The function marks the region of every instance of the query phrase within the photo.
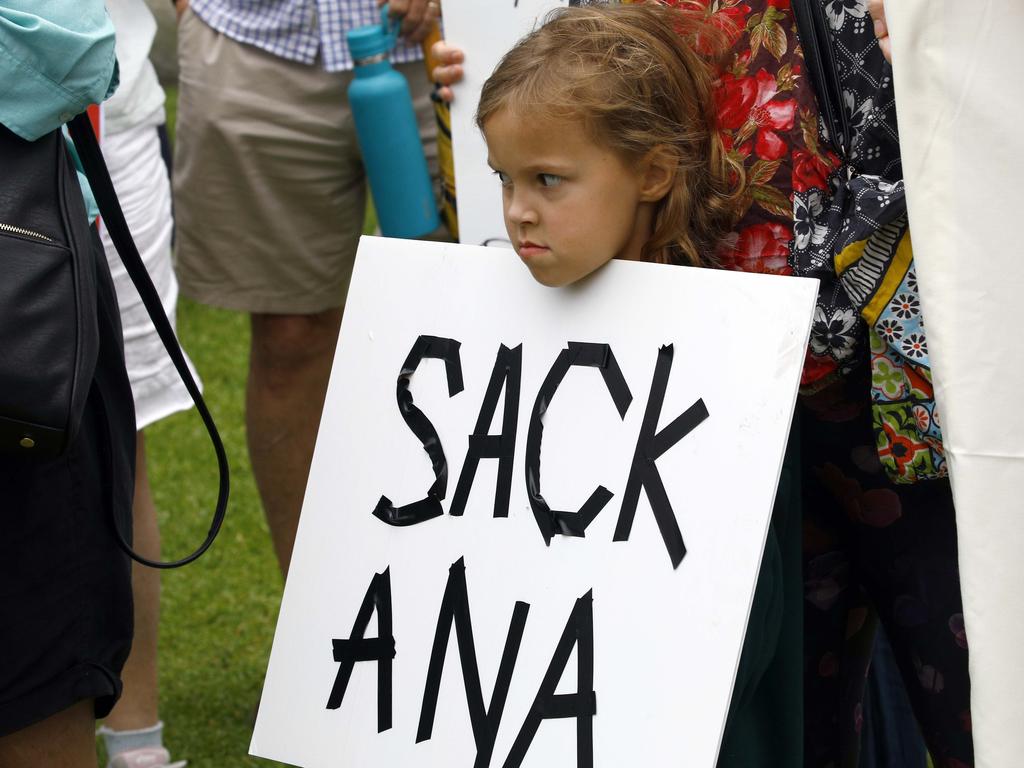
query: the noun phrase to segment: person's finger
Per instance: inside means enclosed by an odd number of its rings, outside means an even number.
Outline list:
[[[410,43],[420,43],[430,35],[434,28],[436,21],[428,16],[415,28],[408,33],[404,35],[405,40]]]
[[[437,92],[440,98],[447,103],[451,103],[454,99],[454,94],[451,88],[444,86],[439,88]]]
[[[430,22],[435,22],[441,19],[441,8],[439,0],[427,0],[425,19]]]
[[[391,9],[391,15],[395,17],[401,17],[402,21],[400,33],[405,38],[414,42],[419,40],[413,40],[413,36],[420,32],[427,14],[427,8],[428,0],[404,0],[404,13],[400,6],[397,10],[393,3]],[[420,39],[426,36],[425,31]]]
[[[463,50],[446,42],[445,40],[440,40],[431,47],[431,57],[440,64],[443,65],[462,64],[464,60],[464,54]]]
[[[884,0],[869,0],[868,5],[869,12],[873,21],[874,35],[878,39],[880,48],[886,60],[891,62],[891,44],[886,21]]]
[[[877,38],[881,38],[888,35],[884,4],[883,0],[870,0],[869,5],[869,10],[874,26],[874,33]]]
[[[419,43],[428,37],[434,28],[434,24],[440,17],[440,0],[390,0],[389,10],[389,17],[400,21],[399,34],[410,43]],[[378,7],[384,5],[388,0],[377,0]]]
[[[433,81],[444,86],[449,86],[461,82],[464,76],[462,65],[454,64],[456,65],[439,66],[435,67],[432,73],[432,77]]]
[[[878,39],[880,49],[885,59],[891,64],[892,63],[891,40],[887,34],[886,36]]]
[[[418,27],[426,0],[377,0],[377,6],[380,7],[389,2],[388,14],[390,18],[401,22],[399,31],[401,36],[405,37],[409,32]],[[417,5],[422,6],[417,9]]]

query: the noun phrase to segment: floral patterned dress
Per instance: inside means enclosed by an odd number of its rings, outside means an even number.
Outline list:
[[[843,54],[834,125],[822,124],[803,56],[795,35],[790,0],[696,0],[731,38],[735,53],[722,76],[717,93],[719,125],[727,150],[746,167],[748,187],[743,218],[718,255],[723,267],[734,270],[816,277],[822,281],[802,383],[805,392],[816,391],[857,368],[868,348],[872,373],[873,420],[880,460],[894,482],[913,482],[947,475],[913,265],[895,122],[891,75],[869,71],[849,46],[851,35],[873,41],[864,1],[821,1],[822,13]],[[846,158],[844,164],[831,147],[836,145]],[[829,50],[832,40],[820,41]]]
[[[891,71],[878,52],[865,0],[791,0],[749,0],[670,0],[678,6],[700,6],[733,43],[717,92],[719,126],[728,151],[745,166],[748,183],[744,216],[717,256],[724,267],[744,271],[817,277],[822,281],[803,378],[800,417],[804,520],[804,765],[814,768],[857,767],[864,689],[876,622],[883,621],[936,768],[973,766],[966,643],[958,578],[955,518],[943,458],[915,277],[900,165]],[[817,35],[804,28],[804,44],[815,53],[805,61],[794,13],[813,13]]]

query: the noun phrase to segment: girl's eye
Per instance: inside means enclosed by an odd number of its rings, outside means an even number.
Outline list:
[[[562,177],[554,174],[542,173],[538,177],[542,185],[546,187],[554,187],[559,185],[562,181]]]
[[[507,187],[511,185],[511,180],[509,176],[505,173],[495,169],[494,174],[498,177],[499,181],[503,187]]]

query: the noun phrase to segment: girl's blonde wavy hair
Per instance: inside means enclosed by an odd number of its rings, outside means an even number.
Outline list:
[[[490,117],[503,108],[522,116],[540,113],[554,118],[581,120],[594,140],[620,154],[628,162],[635,163],[660,144],[676,156],[677,170],[674,186],[658,206],[653,235],[642,250],[645,260],[698,266],[713,263],[718,240],[732,228],[738,216],[744,176],[742,166],[728,158],[717,129],[713,93],[716,59],[725,49],[723,35],[696,9],[679,9],[656,1],[630,5],[592,5],[559,9],[549,14],[543,23],[505,55],[483,88],[475,120],[481,131]]]

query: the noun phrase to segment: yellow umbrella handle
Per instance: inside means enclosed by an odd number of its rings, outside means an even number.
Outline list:
[[[435,90],[432,97],[437,125],[437,148],[441,187],[441,206],[440,215],[446,227],[453,238],[458,241],[458,224],[452,142],[450,109],[448,103],[442,100],[437,93],[439,86],[435,86]],[[432,54],[433,44],[442,39],[440,24],[436,22],[432,30],[421,44],[428,78],[432,78],[432,73],[437,63]]]

